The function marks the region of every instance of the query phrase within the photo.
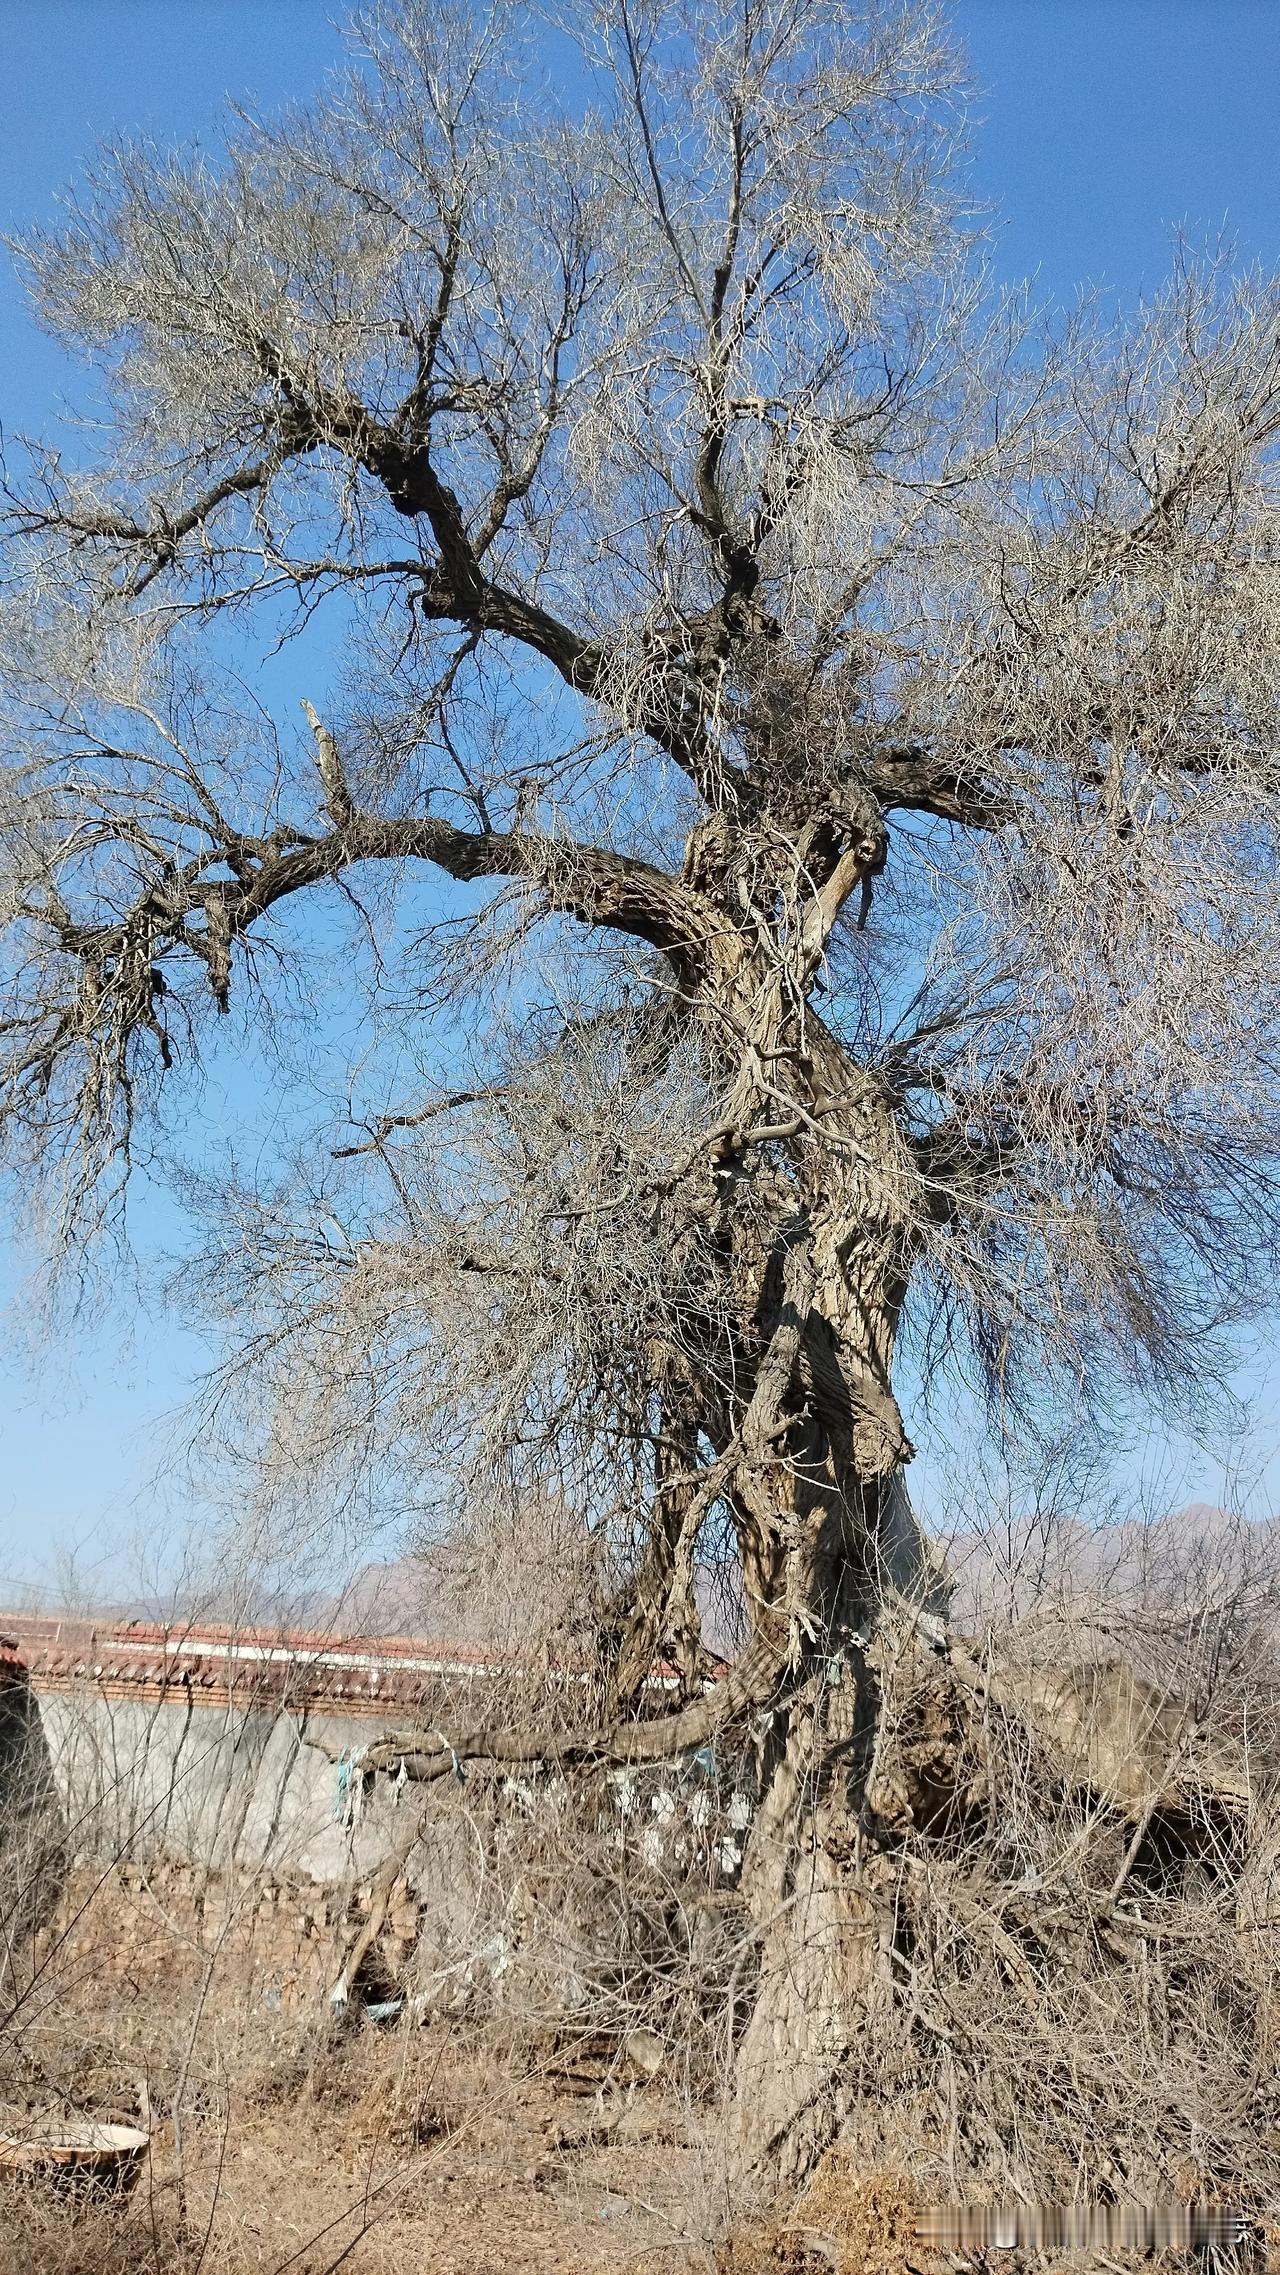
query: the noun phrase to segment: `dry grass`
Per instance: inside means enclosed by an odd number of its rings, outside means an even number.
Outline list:
[[[686,2116],[658,2086],[588,2095],[491,2029],[483,2036],[458,2022],[389,2031],[333,2025],[315,2004],[264,2015],[232,1968],[196,1993],[180,1973],[93,1974],[81,1954],[9,2068],[0,2126],[17,2130],[30,2110],[56,2102],[80,2114],[136,2117],[137,2081],[146,2080],[154,2125],[151,2159],[128,2202],[72,2198],[47,2186],[12,2187],[0,2221],[0,2275],[325,2275],[341,2266],[362,2275],[427,2265],[440,2275],[496,2275],[510,2267],[575,2275],[641,2261],[651,2273],[709,2262],[701,2246],[724,2212],[711,2203],[709,2151],[689,2142]]]
[[[937,2257],[915,2239],[914,2230],[921,2208],[909,2182],[902,2174],[857,2174],[836,2154],[828,2158],[803,2196],[773,2217],[735,2230],[715,2255],[716,2275],[813,2275],[836,2267],[841,2275],[921,2275],[931,2275]]]
[[[912,2152],[916,2113],[908,2102],[885,2114],[886,2157],[835,2151],[798,2199],[749,2216],[728,2189],[722,2145],[710,2112],[674,2092],[669,2078],[621,2084],[616,2066],[500,2026],[438,2019],[426,2028],[335,2025],[315,1997],[289,2010],[265,2010],[250,1956],[226,1954],[212,1981],[165,1961],[161,1942],[137,1949],[131,1973],[105,1964],[126,1915],[111,1888],[101,1900],[101,1965],[94,1971],[91,1938],[83,1939],[4,2081],[4,2126],[56,2098],[81,2115],[134,2116],[137,2081],[145,2078],[152,2102],[152,2157],[128,2202],[70,2198],[29,2184],[0,2208],[0,2275],[337,2275],[401,2275],[409,2267],[454,2275],[730,2275],[943,2275],[960,2265],[1097,2275],[1093,2260],[942,2253],[915,2237],[916,2220],[941,2194]]]
[[[187,2128],[180,2175],[171,2125],[160,2129],[149,2168],[128,2205],[72,2205],[47,2190],[24,2189],[0,2250],[2,2275],[196,2275],[259,2275],[269,2269],[316,2275],[342,2264],[358,2275],[428,2264],[441,2275],[496,2275],[508,2269],[588,2271],[619,2263],[643,2248],[649,2266],[684,2265],[686,2254],[671,2255],[671,2221],[645,2207],[664,2195],[678,2223],[668,2150],[621,2145],[576,2156],[547,2148],[558,2104],[535,2080],[498,2079],[482,2060],[414,2042],[406,2053],[360,2046],[316,2063],[302,2090],[258,2106],[247,2103],[200,2119]]]

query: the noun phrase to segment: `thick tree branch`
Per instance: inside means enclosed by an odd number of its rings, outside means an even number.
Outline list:
[[[646,1721],[615,1721],[567,1732],[545,1732],[481,1724],[450,1732],[418,1730],[390,1731],[365,1748],[361,1765],[369,1771],[398,1773],[402,1765],[411,1780],[429,1784],[473,1765],[500,1768],[537,1767],[627,1766],[663,1761],[698,1749],[737,1719],[764,1706],[775,1694],[787,1662],[787,1621],[775,1613],[762,1619],[748,1645],[721,1681],[678,1712]]]
[[[981,831],[997,829],[1013,817],[1014,801],[948,758],[938,758],[922,745],[873,744],[861,758],[867,781],[884,813],[917,811]]]
[[[204,962],[218,1007],[227,1008],[231,945],[270,911],[300,891],[335,879],[364,861],[427,861],[461,883],[521,878],[539,891],[547,910],[628,935],[661,950],[683,975],[704,951],[718,924],[715,912],[691,888],[656,867],[602,848],[520,832],[467,832],[431,816],[388,819],[351,808],[336,746],[321,727],[329,809],[341,823],[324,836],[233,837],[155,877],[130,910],[110,925],[77,922],[62,902],[46,895],[27,909],[28,918],[62,953],[79,958],[84,975],[74,1002],[46,1012],[9,1064],[10,1081],[46,1085],[65,1046],[110,1035],[112,1059],[120,1068],[130,1036],[144,1028],[157,1036],[166,1065],[171,1054],[162,1009],[167,989],[160,968],[169,952],[182,949]],[[21,1022],[9,1021],[8,1033],[15,1038]],[[208,874],[227,867],[231,877]]]

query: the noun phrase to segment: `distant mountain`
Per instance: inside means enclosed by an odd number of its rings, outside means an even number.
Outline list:
[[[1172,1612],[1226,1602],[1231,1596],[1274,1590],[1280,1601],[1280,1518],[1249,1519],[1211,1504],[1191,1503],[1160,1516],[1099,1523],[1061,1512],[1036,1512],[1011,1521],[956,1533],[942,1545],[957,1584],[952,1615],[960,1628],[1026,1615],[1034,1608],[1089,1596],[1117,1610],[1140,1608]]]
[[[406,1637],[528,1651],[545,1641],[561,1646],[573,1631],[575,1605],[581,1603],[587,1551],[579,1529],[544,1511],[521,1522],[364,1565],[341,1587],[318,1590],[207,1592],[178,1599],[147,1593],[108,1601],[0,1579],[0,1625],[3,1611],[155,1621],[215,1621],[313,1631],[330,1637]],[[1280,1611],[1280,1516],[1252,1521],[1209,1503],[1191,1503],[1156,1518],[1099,1523],[1069,1512],[1034,1512],[1006,1522],[970,1526],[937,1540],[955,1582],[952,1617],[963,1632],[1087,1601],[1115,1612],[1139,1609],[1168,1613],[1273,1591]],[[709,1648],[730,1658],[740,1645],[743,1623],[740,1576],[730,1568],[698,1566],[694,1591]]]

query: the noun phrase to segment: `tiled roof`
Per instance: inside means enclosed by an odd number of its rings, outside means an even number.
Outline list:
[[[312,1632],[191,1624],[167,1626],[151,1622],[44,1617],[0,1612],[0,1666],[24,1664],[36,1690],[63,1690],[87,1684],[116,1695],[180,1692],[204,1701],[265,1699],[294,1707],[327,1705],[347,1711],[385,1712],[388,1707],[411,1707],[438,1693],[441,1685],[520,1672],[522,1662],[516,1654],[418,1638],[346,1638]]]
[[[389,1709],[410,1710],[439,1695],[441,1687],[537,1671],[517,1653],[414,1637],[342,1637],[309,1631],[38,1616],[0,1611],[0,1682],[6,1666],[25,1668],[36,1691],[68,1691],[87,1684],[112,1697],[182,1695],[201,1703],[264,1701],[294,1709],[313,1707],[384,1716]],[[570,1663],[549,1669],[552,1679],[581,1680],[584,1667]],[[666,1689],[674,1680],[671,1670],[655,1668],[652,1683]]]

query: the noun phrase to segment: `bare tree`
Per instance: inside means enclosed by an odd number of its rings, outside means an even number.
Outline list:
[[[887,1634],[944,1635],[945,1591],[909,1511],[900,1371],[981,1381],[1003,1426],[1104,1424],[1129,1395],[1199,1400],[1275,1267],[1277,1048],[1275,436],[1280,428],[1280,282],[1179,256],[1170,285],[1124,327],[1089,308],[1047,327],[987,286],[957,167],[964,82],[933,9],[796,0],[691,9],[620,0],[568,12],[540,62],[518,10],[410,3],[363,19],[351,75],[277,124],[236,117],[223,163],[124,146],[101,157],[57,229],[19,247],[37,316],[94,374],[96,418],[83,443],[29,445],[6,473],[3,1119],[18,1177],[41,1167],[66,1240],[113,1216],[138,1145],[160,1146],[221,1013],[252,1043],[329,972],[342,913],[367,991],[367,1051],[326,1140],[274,1196],[231,1197],[214,1291],[279,1386],[277,1456],[312,1472],[356,1445],[423,1478],[497,1477],[575,1557],[588,1538],[608,1682],[590,1725],[389,1737],[385,1758],[432,1779],[456,1758],[624,1762],[753,1732],[763,1788],[742,1885],[759,1936],[759,1987],[739,2059],[755,2149],[801,2169],[826,2124],[830,2084],[886,1992],[885,1866],[902,1826],[877,1806]],[[729,1554],[748,1635],[725,1680],[709,1683],[696,1570]],[[291,652],[306,728],[282,725],[254,655]],[[685,1697],[657,1714],[643,1677],[660,1650],[681,1668]]]

